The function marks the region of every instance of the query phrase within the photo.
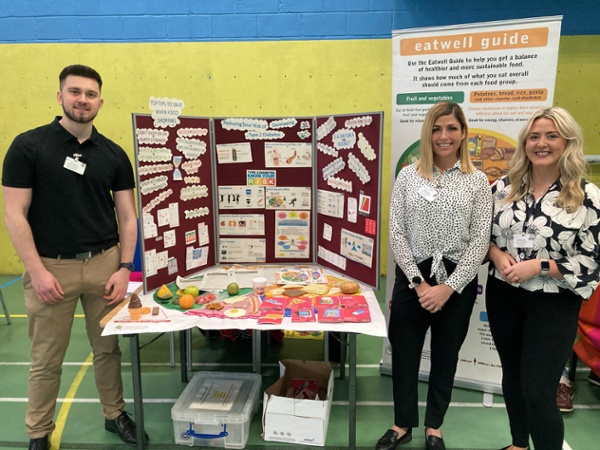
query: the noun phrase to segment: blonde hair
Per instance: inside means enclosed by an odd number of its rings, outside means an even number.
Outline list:
[[[458,121],[465,136],[461,142],[457,156],[460,161],[462,173],[474,173],[476,169],[471,160],[468,150],[468,127],[464,113],[459,105],[453,102],[444,101],[435,104],[431,107],[425,116],[421,131],[420,150],[420,158],[416,163],[416,169],[418,174],[423,177],[431,180],[433,176],[432,170],[433,160],[433,148],[432,137],[434,124],[440,117],[448,115],[453,115]]]
[[[558,162],[558,167],[560,175],[561,190],[556,200],[555,205],[562,208],[571,213],[576,211],[584,201],[584,192],[581,186],[587,167],[583,152],[583,133],[580,127],[568,111],[559,107],[537,109],[529,119],[520,133],[516,151],[510,162],[510,169],[508,174],[512,187],[510,194],[504,200],[508,202],[514,202],[523,199],[531,189],[532,166],[525,150],[526,142],[533,124],[540,118],[550,119],[555,125],[559,135],[567,141],[564,152]]]

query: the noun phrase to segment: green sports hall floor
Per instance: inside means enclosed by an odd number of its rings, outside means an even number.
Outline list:
[[[78,315],[72,332],[71,343],[65,361],[57,411],[57,429],[53,436],[53,449],[120,449],[131,448],[121,443],[115,435],[105,431],[89,362],[90,351],[85,334],[83,319]],[[27,383],[29,364],[29,345],[20,280],[2,290],[12,321],[8,326],[4,317],[0,318],[0,450],[27,448],[28,438],[25,432],[24,421],[27,399]],[[150,436],[150,449],[184,449],[188,446],[175,445],[171,408],[185,386],[181,381],[178,353],[176,367],[171,367],[169,340],[166,334],[143,349],[141,355],[146,430]],[[483,396],[481,392],[456,388],[442,431],[448,449],[498,449],[510,443],[507,419],[502,396],[495,395],[492,408],[483,406]],[[380,374],[379,367],[382,351],[382,338],[357,336],[357,449],[372,449],[379,436],[388,428],[392,421],[391,378]],[[600,449],[600,388],[587,383],[588,368],[579,365],[575,384],[575,411],[565,415],[565,449],[582,450]],[[233,342],[214,337],[207,338],[199,331],[192,333],[193,370],[251,372],[251,340]],[[282,343],[265,343],[262,350],[262,391],[278,378],[277,359],[323,359],[323,341],[285,338]],[[338,380],[339,366],[334,364],[336,375],[333,404],[325,449],[346,449],[348,440],[348,379]],[[262,441],[260,411],[252,418],[247,450],[299,449],[316,448]],[[129,339],[122,338],[123,376],[128,410],[133,413]],[[413,430],[413,441],[401,448],[424,448],[423,428]],[[425,399],[426,383],[419,383],[419,399]],[[384,278],[380,290],[376,293],[382,305],[385,289]],[[10,282],[14,276],[0,276],[0,286]],[[141,335],[142,346],[157,335]],[[176,334],[175,349],[179,348]]]

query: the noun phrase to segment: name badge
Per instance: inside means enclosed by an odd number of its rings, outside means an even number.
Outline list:
[[[430,202],[434,201],[438,197],[438,193],[435,189],[431,187],[426,185],[422,185],[419,189],[418,192],[421,196]]]
[[[64,163],[63,167],[67,169],[80,175],[84,174],[86,168],[86,164],[76,159],[67,156]]]
[[[513,239],[513,243],[515,248],[533,248],[534,244],[534,235],[527,233],[523,233],[521,234],[515,234]]]

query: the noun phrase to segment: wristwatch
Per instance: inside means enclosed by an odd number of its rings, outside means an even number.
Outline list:
[[[420,285],[423,281],[423,280],[420,276],[416,276],[411,279],[411,283],[409,285],[410,288],[414,288]]]
[[[126,263],[120,263],[119,265],[119,269],[122,268],[128,269],[131,272],[133,272],[135,268],[133,262],[130,262]]]
[[[550,264],[548,260],[546,259],[542,259],[541,261],[541,265],[540,274],[545,276],[546,274],[547,276],[550,270]]]

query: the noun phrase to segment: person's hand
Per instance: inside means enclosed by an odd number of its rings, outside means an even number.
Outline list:
[[[516,263],[510,267],[503,273],[503,277],[507,282],[515,284],[518,283],[523,283],[531,278],[540,274],[540,263],[539,259],[530,259],[532,260],[527,260]]]
[[[517,264],[514,258],[508,253],[502,251],[497,247],[491,247],[488,255],[494,266],[505,282],[511,283],[520,282],[513,279],[510,279],[510,277],[514,278],[515,274],[512,274],[512,268]]]
[[[54,275],[44,268],[38,272],[34,274],[30,272],[32,287],[38,298],[43,304],[54,305],[60,302],[64,297],[64,292],[59,282]]]
[[[431,313],[436,313],[440,311],[448,300],[454,291],[451,287],[446,284],[431,286],[427,283],[423,283],[416,288],[422,288],[416,291],[419,296],[419,302],[423,308]]]
[[[109,301],[106,303],[109,305],[114,305],[118,303],[123,300],[126,294],[129,281],[130,273],[127,269],[120,269],[113,273],[109,279],[105,287],[105,293],[104,298]]]

